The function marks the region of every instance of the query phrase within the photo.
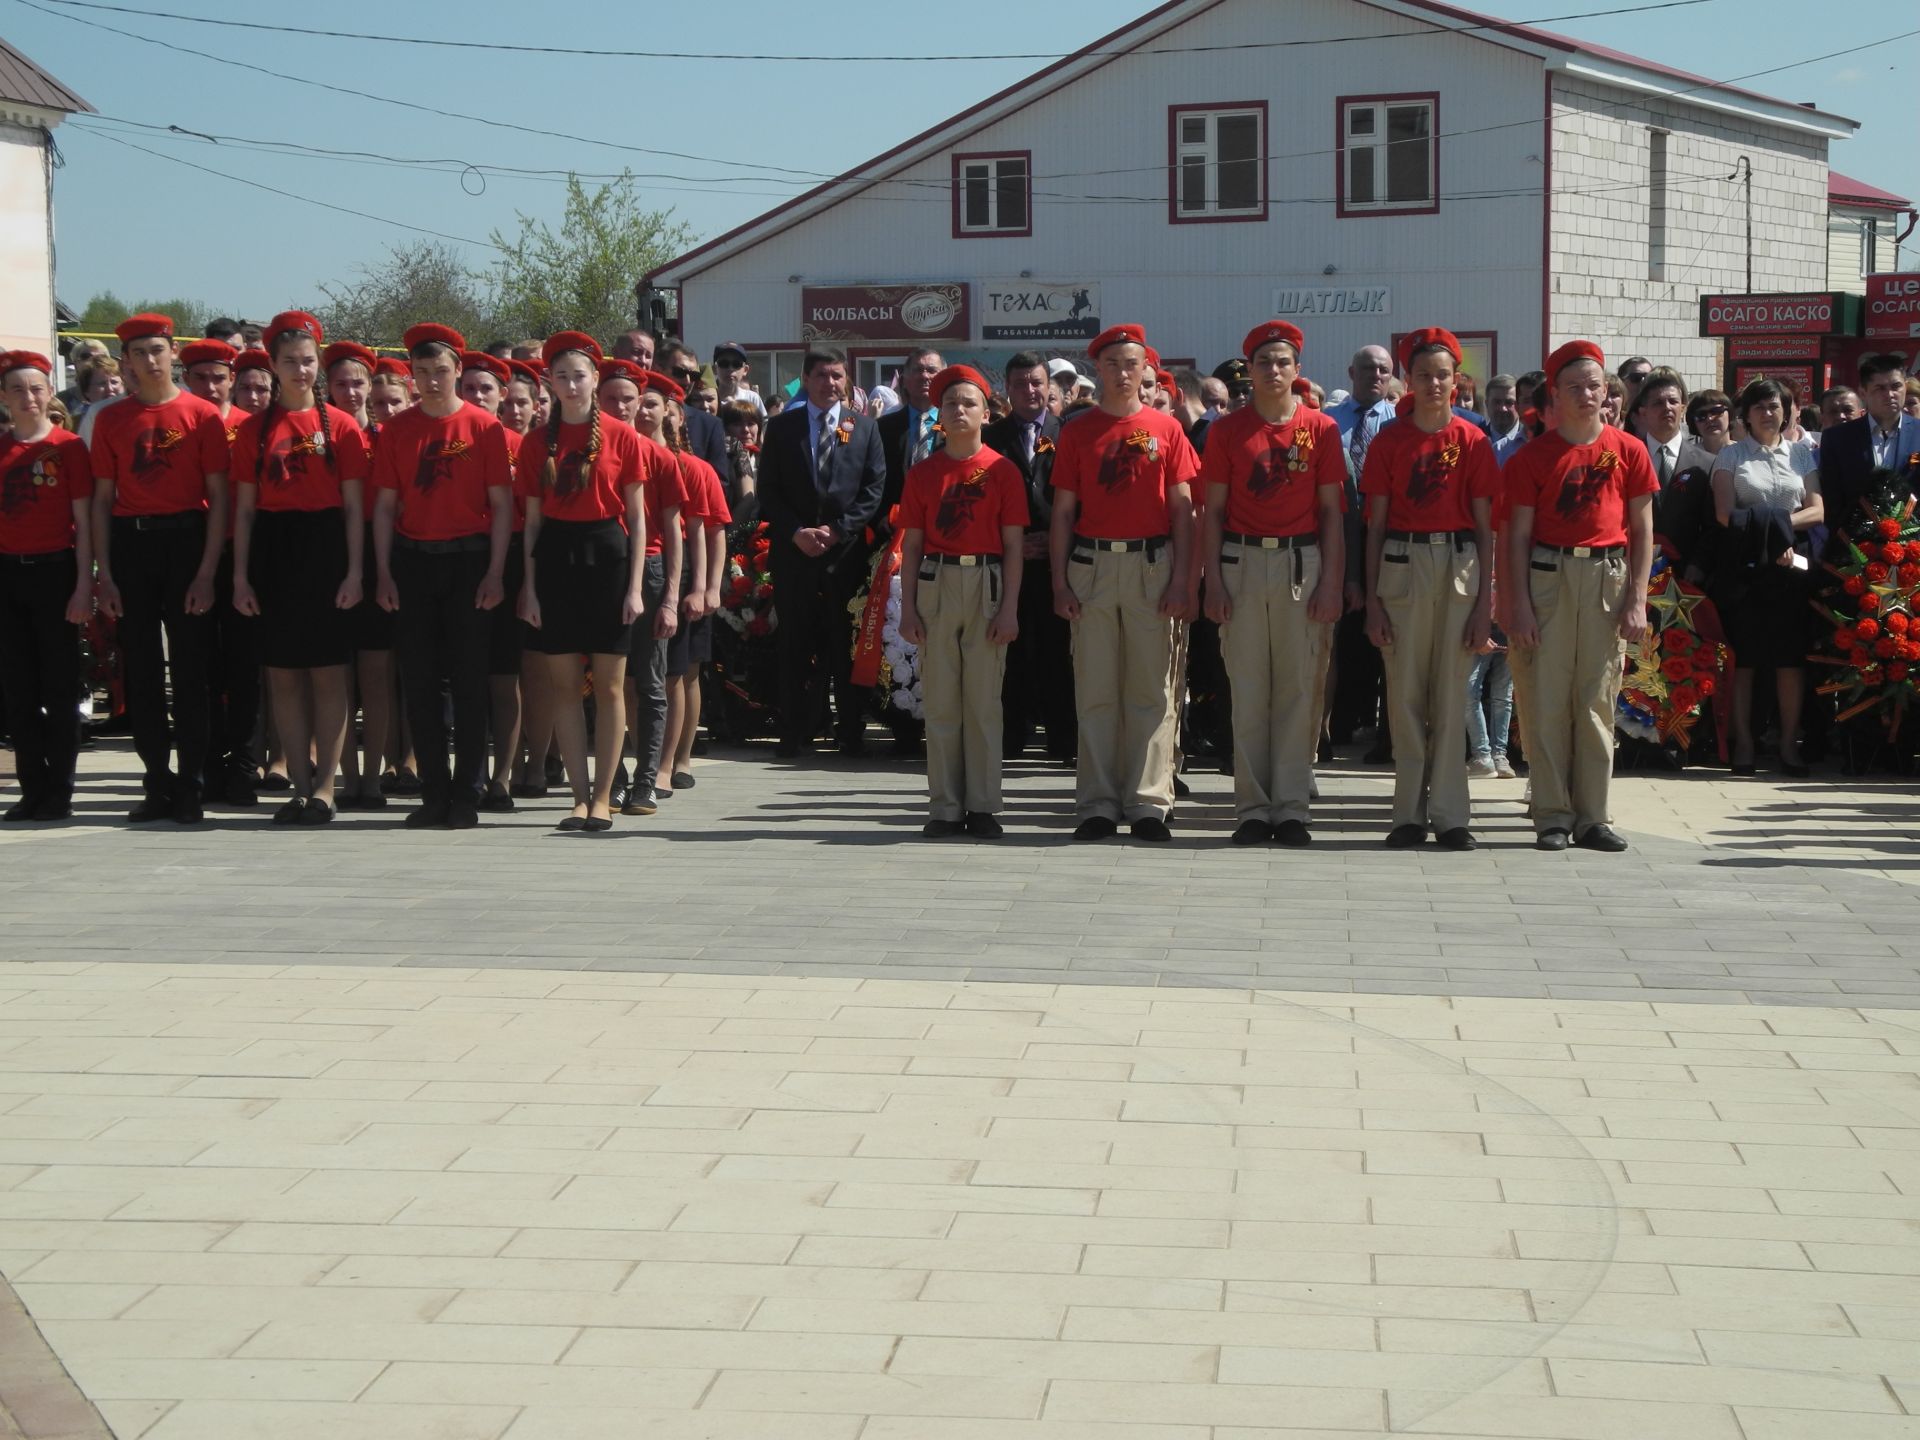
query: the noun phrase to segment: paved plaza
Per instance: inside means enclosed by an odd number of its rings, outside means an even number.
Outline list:
[[[1201,771],[1168,846],[1068,843],[1070,780],[1058,767],[1016,766],[1003,843],[919,840],[918,778],[886,763],[705,761],[696,788],[603,837],[555,835],[558,799],[458,835],[405,832],[399,810],[291,832],[225,813],[192,832],[110,824],[135,789],[122,747],[89,753],[81,821],[38,834],[0,833],[0,1267],[26,1312],[0,1310],[0,1402],[32,1440],[1306,1440],[1394,1433],[1472,1440],[1917,1440],[1920,1428],[1920,805],[1907,784],[1622,777],[1617,790],[1627,856],[1533,853],[1516,782],[1477,782],[1482,852],[1384,852],[1389,779],[1379,768],[1328,770],[1312,852],[1231,849],[1226,779]]]

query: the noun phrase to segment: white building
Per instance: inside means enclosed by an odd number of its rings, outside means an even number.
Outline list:
[[[1079,317],[1033,348],[1077,354],[1094,323],[1142,322],[1164,357],[1214,366],[1255,322],[1276,313],[1298,318],[1308,338],[1307,371],[1332,385],[1353,349],[1426,324],[1448,325],[1469,342],[1473,370],[1525,370],[1573,335],[1672,361],[1698,383],[1717,376],[1716,342],[1699,338],[1699,294],[1746,290],[1763,291],[1820,291],[1827,283],[1827,145],[1858,128],[1839,115],[1704,80],[1620,53],[1425,0],[1174,0],[844,175],[684,254],[646,277],[641,290],[677,291],[683,334],[703,354],[723,340],[750,348],[761,384],[792,378],[806,333],[833,336],[855,356],[860,384],[881,378],[915,336],[931,335],[947,357],[997,363],[1023,344],[1005,332],[1040,306]]]
[[[1897,271],[1897,243],[1914,227],[1915,213],[1909,200],[1838,172],[1828,172],[1828,275],[1824,290],[1864,295],[1866,276]]]
[[[9,45],[0,40],[0,349],[26,348],[53,356],[55,331],[53,202],[54,130],[69,113],[91,112],[93,107]]]

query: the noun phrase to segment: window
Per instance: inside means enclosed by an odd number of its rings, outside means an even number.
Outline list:
[[[1175,223],[1266,219],[1266,152],[1267,108],[1265,102],[1238,102],[1214,106],[1172,107],[1169,113],[1170,219]]]
[[[1337,104],[1338,215],[1438,213],[1437,94],[1341,97]]]
[[[1669,154],[1670,132],[1655,128],[1649,130],[1649,255],[1648,278],[1654,281],[1666,281],[1669,222]]]
[[[953,236],[1031,236],[1031,154],[1027,151],[984,154],[956,154],[953,158]]]
[[[1868,217],[1860,222],[1861,236],[1861,277],[1865,278],[1878,272],[1877,253],[1879,230],[1877,217]]]

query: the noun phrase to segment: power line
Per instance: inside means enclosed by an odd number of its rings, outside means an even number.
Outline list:
[[[1520,21],[1491,21],[1461,26],[1438,25],[1406,32],[1182,46],[1140,47],[1108,51],[970,53],[966,54],[813,54],[612,50],[404,36],[283,25],[150,10],[89,0],[46,0],[50,4],[66,8],[131,15],[143,18],[279,34],[399,45],[604,59],[743,62],[872,64],[1031,61],[1276,49],[1428,38],[1437,33],[1466,34],[1592,18],[1605,18],[1690,7],[1714,0],[1660,0],[1639,6],[1583,11]]]

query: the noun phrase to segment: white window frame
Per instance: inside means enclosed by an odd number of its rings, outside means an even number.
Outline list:
[[[1434,213],[1439,209],[1438,96],[1424,95],[1341,97],[1338,103],[1339,147],[1339,214],[1344,215],[1407,214]],[[1404,109],[1423,109],[1426,113],[1426,193],[1417,199],[1381,198],[1390,184],[1389,145],[1388,134],[1390,112]],[[1371,152],[1375,199],[1364,201],[1352,198],[1352,178],[1355,153]],[[1355,118],[1365,114],[1369,128],[1356,133]]]
[[[1267,117],[1265,107],[1255,104],[1237,104],[1220,107],[1172,107],[1170,120],[1172,156],[1170,206],[1171,218],[1178,222],[1264,219],[1267,212]],[[1219,199],[1219,122],[1223,119],[1248,119],[1256,126],[1255,156],[1255,196],[1251,206],[1224,208]],[[1204,197],[1200,207],[1188,207],[1186,196],[1186,175],[1196,166],[1203,177]],[[1203,129],[1200,139],[1190,140],[1186,134],[1190,122],[1201,122]]]
[[[1032,165],[1030,152],[1013,152],[1004,154],[956,155],[954,161],[954,231],[956,236],[1024,236],[1032,234]],[[1000,214],[1002,166],[1017,166],[1020,174],[1025,212],[1022,224],[1005,224]],[[985,180],[989,223],[977,226],[968,221],[967,186],[976,178]]]

